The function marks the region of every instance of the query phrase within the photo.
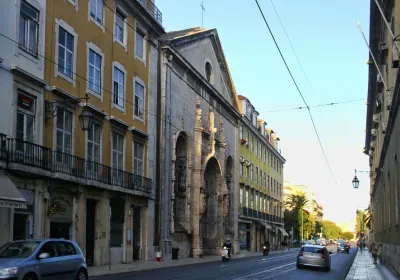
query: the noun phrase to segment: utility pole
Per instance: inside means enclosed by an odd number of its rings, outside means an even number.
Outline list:
[[[301,216],[302,226],[301,237],[301,241],[305,240],[304,239],[304,235],[303,220],[303,209],[301,209]]]

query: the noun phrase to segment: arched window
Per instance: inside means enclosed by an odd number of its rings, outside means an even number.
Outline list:
[[[206,62],[205,67],[206,78],[209,83],[212,83],[213,82],[213,78],[212,67],[210,63],[208,62]]]

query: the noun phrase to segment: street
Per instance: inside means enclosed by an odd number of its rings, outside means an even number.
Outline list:
[[[297,269],[295,265],[298,251],[284,252],[271,255],[266,257],[262,256],[256,257],[237,259],[233,259],[229,262],[216,262],[166,268],[147,271],[127,273],[118,275],[119,280],[137,279],[146,280],[160,279],[165,280],[172,280],[176,279],[185,280],[216,279],[237,280],[282,279],[345,279],[347,273],[351,265],[357,251],[357,246],[353,244],[349,254],[342,253],[336,254],[336,246],[329,246],[327,250],[332,251],[331,270],[328,272],[322,270],[309,268]],[[115,278],[116,275],[95,277],[96,280],[107,280]],[[369,252],[365,251],[366,255]]]

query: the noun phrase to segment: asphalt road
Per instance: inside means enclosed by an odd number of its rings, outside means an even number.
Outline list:
[[[322,270],[309,268],[297,269],[295,265],[298,251],[284,252],[270,255],[266,257],[262,256],[249,258],[233,259],[229,262],[219,262],[205,263],[183,266],[179,266],[146,271],[127,273],[114,275],[103,276],[92,278],[96,280],[109,280],[117,278],[120,280],[129,280],[133,279],[148,280],[198,280],[202,279],[241,280],[288,279],[332,279],[339,280],[345,278],[357,251],[357,246],[353,244],[349,254],[341,253],[337,255],[335,245],[327,248],[334,253],[331,256],[331,270],[328,272]]]

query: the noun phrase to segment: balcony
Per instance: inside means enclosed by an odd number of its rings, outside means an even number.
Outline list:
[[[9,163],[20,164],[24,166],[36,168],[35,170],[30,172],[35,173],[38,169],[43,171],[44,176],[48,176],[81,183],[97,186],[101,183],[105,184],[105,188],[112,189],[116,186],[134,192],[141,192],[148,196],[152,196],[152,180],[144,177],[120,170],[94,162],[89,161],[69,154],[57,151],[52,151],[48,148],[28,142],[13,138],[10,138],[0,133],[0,161]],[[19,170],[20,168],[14,168]]]
[[[284,219],[280,217],[261,212],[256,210],[244,207],[242,207],[241,210],[240,215],[247,217],[259,219],[267,222],[284,223]]]
[[[156,7],[153,1],[149,0],[137,0],[153,17],[161,26],[162,24],[162,14],[160,10]]]

